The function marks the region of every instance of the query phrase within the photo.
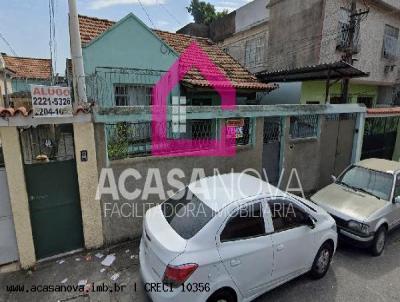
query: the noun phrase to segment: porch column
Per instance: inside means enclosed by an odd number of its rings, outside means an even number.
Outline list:
[[[97,248],[103,245],[103,235],[102,214],[100,200],[95,200],[95,198],[98,182],[98,174],[96,154],[96,149],[94,131],[94,125],[91,123],[73,123],[74,133],[74,138],[76,159],[81,205],[85,247],[89,249]]]
[[[14,222],[20,263],[21,267],[26,269],[34,265],[36,261],[32,232],[28,199],[27,189],[25,180],[21,149],[18,131],[16,127],[0,127],[0,135],[2,142],[4,159],[6,170],[10,199]]]
[[[359,161],[360,161],[361,157],[363,142],[364,132],[366,113],[358,113],[357,116],[353,142],[352,154],[351,163],[355,163]]]

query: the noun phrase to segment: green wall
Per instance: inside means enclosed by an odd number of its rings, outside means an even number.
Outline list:
[[[166,44],[151,32],[151,30],[132,14],[129,14],[101,36],[83,48],[84,67],[86,75],[91,75],[95,73],[97,67],[132,68],[151,70],[160,70],[164,71],[168,70],[178,57],[176,53]],[[127,74],[119,71],[113,72],[105,69],[98,70],[96,85],[88,79],[87,84],[88,96],[96,96],[97,100],[102,106],[109,107],[114,105],[114,98],[113,93],[115,84],[121,84],[125,83],[134,84],[141,84],[154,85],[159,79],[161,73],[154,75],[144,74],[140,72],[127,71]],[[97,94],[93,91],[96,86]]]
[[[43,85],[50,85],[50,81],[43,80],[27,79],[12,79],[11,83],[12,85],[12,92],[31,91],[30,84]]]
[[[326,83],[321,81],[310,81],[302,83],[301,97],[300,102],[302,104],[306,104],[306,102],[317,101],[321,103],[325,103],[325,99]],[[373,104],[375,104],[377,99],[378,91],[378,87],[371,85],[355,84],[351,83],[349,89],[350,98],[352,103],[357,103],[357,96],[369,96],[374,98]],[[341,83],[337,83],[330,87],[330,96],[340,96],[341,92]]]

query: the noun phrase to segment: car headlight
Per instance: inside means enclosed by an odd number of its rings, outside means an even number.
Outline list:
[[[364,224],[356,221],[350,221],[348,224],[349,229],[353,230],[359,233],[367,235],[369,234],[369,225]]]

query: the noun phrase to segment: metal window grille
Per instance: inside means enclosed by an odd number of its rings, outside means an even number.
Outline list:
[[[292,139],[309,138],[314,138],[318,136],[319,115],[306,115],[304,116],[294,116],[290,117],[290,138]]]
[[[396,132],[400,121],[400,117],[380,117],[378,118],[370,118],[366,119],[365,124],[365,128],[364,135],[370,136],[393,132]]]
[[[398,57],[399,41],[399,29],[388,25],[386,25],[385,28],[384,36],[383,51],[383,57],[387,59],[395,59]]]
[[[63,161],[73,159],[75,158],[74,143],[72,125],[65,124],[67,125],[44,125],[33,128],[20,129],[21,144],[23,153],[24,164],[32,164],[41,162],[56,161]]]
[[[265,38],[264,36],[260,36],[253,39],[246,41],[245,50],[245,66],[250,67],[255,67],[260,65],[264,63],[265,55]]]
[[[133,123],[123,122],[114,124],[106,124],[105,127],[107,142],[108,159],[113,160],[123,159],[133,157],[147,156],[151,155],[152,147],[152,143],[151,122],[137,122]],[[163,131],[166,131],[168,139],[189,139],[193,140],[192,145],[189,151],[195,151],[202,150],[208,146],[204,141],[217,138],[218,128],[218,119],[213,119],[209,120],[187,120],[187,133],[173,133],[173,122],[169,122],[165,125],[159,127],[164,127]],[[250,119],[242,119],[244,120],[236,140],[236,145],[246,145],[250,143],[251,129]],[[156,145],[157,151],[161,151],[168,146]],[[177,146],[176,152],[182,152]]]
[[[115,105],[118,106],[128,106],[128,88],[127,86],[119,85],[115,87]]]
[[[150,86],[146,85],[122,85],[120,84],[115,86],[115,102],[116,106],[128,106],[147,105],[151,105],[152,90]]]
[[[265,118],[264,121],[264,131],[263,140],[265,144],[267,143],[276,142],[280,141],[281,131],[281,119],[279,118]]]

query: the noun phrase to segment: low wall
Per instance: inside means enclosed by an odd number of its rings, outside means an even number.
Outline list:
[[[165,188],[164,192],[177,189],[166,182],[168,174],[172,169],[179,169],[183,171],[184,177],[180,178],[176,175],[175,178],[186,184],[190,183],[193,171],[197,172],[204,171],[205,176],[209,176],[214,174],[214,169],[218,169],[219,173],[229,173],[232,169],[238,173],[247,169],[253,169],[260,171],[262,166],[263,128],[263,118],[257,118],[255,128],[255,138],[252,145],[238,147],[236,156],[232,157],[176,157],[164,158],[148,157],[136,158],[114,161],[108,161],[107,159],[103,124],[96,124],[95,132],[97,149],[98,165],[99,173],[104,168],[111,168],[113,172],[117,185],[120,174],[128,168],[132,168],[138,171],[142,178],[136,181],[133,177],[129,177],[126,182],[126,188],[128,192],[132,192],[138,189],[142,191],[146,184],[146,177],[155,170],[148,171],[151,169],[159,169],[160,178]],[[103,194],[101,200],[102,208],[103,230],[105,243],[109,244],[123,240],[135,238],[140,236],[142,231],[143,213],[150,205],[157,204],[164,200],[157,194],[149,195],[147,199],[143,194],[138,198],[134,200],[128,200],[119,195],[120,199],[115,202],[110,194]],[[152,177],[153,182],[152,186],[156,185],[156,177]],[[201,178],[202,174],[196,174]]]
[[[313,192],[331,183],[331,175],[338,175],[351,163],[351,159],[355,126],[355,119],[351,118],[340,118],[339,116],[335,119],[329,119],[325,116],[320,117],[319,133],[318,137],[306,139],[290,139],[289,132],[290,119],[288,117],[286,122],[284,147],[283,158],[283,167],[285,171],[282,183],[285,187],[287,185],[292,169],[296,169],[303,189],[306,194]],[[297,188],[298,183],[294,174],[292,174],[292,180],[289,186]]]

